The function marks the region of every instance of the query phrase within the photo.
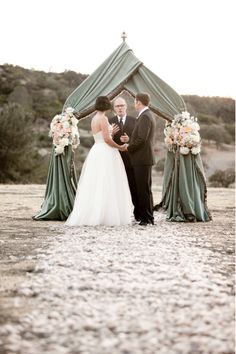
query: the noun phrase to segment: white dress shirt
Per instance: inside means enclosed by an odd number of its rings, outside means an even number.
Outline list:
[[[150,108],[147,106],[143,108],[139,113],[137,117],[137,120],[141,114],[148,109]]]
[[[123,117],[116,116],[118,117],[119,124],[120,122],[121,118],[123,122],[123,126],[124,125],[126,120],[126,116],[128,115],[126,115]]]

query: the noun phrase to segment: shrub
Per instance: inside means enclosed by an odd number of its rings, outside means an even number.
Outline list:
[[[52,144],[52,140],[47,134],[43,133],[39,133],[38,138],[37,136],[38,142],[38,146],[39,144],[40,148],[47,148],[51,146]]]
[[[89,117],[83,118],[79,120],[78,127],[80,129],[88,131],[91,131],[91,121],[92,117],[90,115]]]
[[[228,124],[224,124],[225,129],[230,136],[231,136],[232,142],[235,142],[235,124],[231,124],[227,123]]]
[[[30,173],[33,168],[34,152],[32,146],[33,141],[32,126],[32,115],[24,111],[22,107],[16,104],[10,104],[4,106],[0,113],[0,122],[1,126],[0,133],[0,182],[21,181],[21,177]]]
[[[25,86],[16,86],[9,96],[8,97],[8,102],[11,103],[17,103],[23,107],[27,110],[31,110],[32,108],[32,98],[27,89]]]
[[[229,144],[230,143],[232,139],[229,133],[226,131],[224,126],[223,125],[219,125],[213,124],[209,126],[207,125],[203,125],[201,128],[200,133],[202,138],[207,140],[210,141],[215,141],[217,148],[223,143]]]
[[[234,183],[235,181],[235,172],[233,168],[229,168],[225,170],[217,170],[214,174],[209,177],[209,182],[211,182],[211,186],[216,187],[223,187],[228,188],[230,184]]]
[[[85,136],[87,137],[80,136],[80,142],[81,146],[88,148],[91,148],[94,143],[94,139],[93,136]]]
[[[36,113],[36,118],[48,118],[51,120],[55,114],[57,114],[61,112],[62,108],[61,104],[58,98],[57,93],[49,89],[45,89],[43,90],[39,90],[35,92],[32,93],[33,103],[33,108]]]
[[[156,165],[155,167],[156,171],[161,172],[159,171],[163,172],[164,170],[165,161],[165,157],[163,158],[162,158],[158,160]]]
[[[198,114],[197,117],[198,117],[198,121],[200,125],[203,124],[209,124],[207,125],[218,124],[222,122],[222,120],[221,119],[215,116],[207,114]]]

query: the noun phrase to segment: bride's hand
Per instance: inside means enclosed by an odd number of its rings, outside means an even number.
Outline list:
[[[128,144],[122,144],[124,145],[120,145],[119,150],[122,151],[127,151]]]

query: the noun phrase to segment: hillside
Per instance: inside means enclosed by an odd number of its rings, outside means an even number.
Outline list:
[[[47,73],[42,71],[30,70],[17,66],[5,64],[0,66],[0,120],[1,124],[0,139],[0,182],[42,183],[46,181],[47,170],[51,147],[51,141],[48,136],[49,124],[54,115],[61,112],[64,103],[68,95],[88,76],[83,74],[70,71],[66,71],[62,73]],[[205,164],[207,177],[219,168],[234,167],[234,158],[235,124],[234,120],[235,112],[234,100],[230,98],[214,97],[202,97],[185,95],[183,97],[190,113],[198,117],[201,128],[201,135],[203,139],[203,152],[202,156]],[[90,133],[90,117],[79,121],[79,127],[81,135],[81,144],[76,153],[76,163],[78,174],[90,147],[93,143],[93,139]],[[163,132],[165,121],[161,118],[157,117],[158,122],[156,136],[157,142],[156,146],[158,163],[163,165],[163,158],[165,154],[165,149],[163,145]],[[128,102],[129,114],[136,115],[131,96],[123,93]],[[225,163],[221,165],[221,159]],[[214,159],[212,156],[219,156]]]

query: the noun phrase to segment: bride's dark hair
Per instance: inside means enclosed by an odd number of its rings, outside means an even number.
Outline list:
[[[100,96],[98,97],[97,98],[95,104],[95,110],[98,110],[103,112],[104,111],[111,109],[112,107],[110,100],[109,101],[108,97],[104,96]]]

